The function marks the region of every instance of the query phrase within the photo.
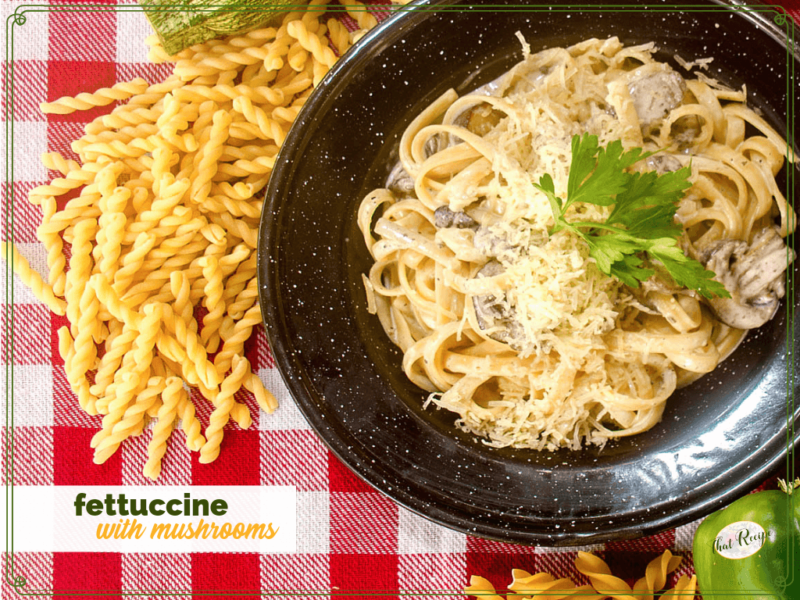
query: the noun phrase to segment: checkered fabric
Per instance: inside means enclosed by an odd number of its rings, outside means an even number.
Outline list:
[[[50,589],[66,598],[106,592],[111,598],[128,592],[150,597],[165,589],[197,597],[268,592],[282,598],[304,590],[298,597],[325,597],[332,592],[357,594],[363,598],[397,598],[417,591],[429,598],[457,597],[472,574],[484,576],[500,588],[510,583],[512,567],[587,582],[573,567],[577,549],[557,550],[492,542],[451,531],[403,509],[359,480],[327,450],[300,414],[280,378],[263,330],[258,328],[246,348],[247,357],[267,387],[276,394],[281,408],[273,415],[260,414],[252,396],[244,391],[238,396],[256,417],[249,431],[229,424],[218,461],[204,466],[186,449],[178,432],[170,441],[161,478],[154,484],[141,474],[150,433],[129,440],[105,465],[94,465],[89,441],[102,421],[81,411],[66,379],[55,331],[67,321],[52,314],[15,278],[0,301],[9,302],[13,291],[13,354],[6,345],[0,359],[14,364],[14,486],[111,485],[292,485],[297,487],[298,543],[295,554],[216,554],[14,553],[12,574],[26,578],[23,594]],[[3,176],[8,184],[2,199],[3,219],[13,219],[15,242],[36,270],[46,273],[46,255],[34,232],[41,219],[40,208],[26,202],[28,190],[54,177],[41,165],[40,156],[45,151],[69,152],[69,142],[78,137],[84,124],[111,107],[63,116],[41,114],[38,103],[140,77],[153,83],[166,77],[172,66],[149,64],[143,39],[152,32],[143,12],[94,12],[90,18],[80,12],[29,11],[26,22],[12,27],[7,19],[22,2],[0,0],[13,62],[4,64],[4,78],[13,67],[13,163]],[[614,574],[631,581],[643,575],[647,562],[666,549],[685,557],[680,569],[670,577],[670,586],[681,574],[692,574],[691,544],[697,522],[652,537],[590,547],[608,562]],[[37,536],[36,523],[14,523],[14,536]],[[1,589],[4,598],[17,597],[5,576]],[[207,423],[209,404],[199,401],[200,419]],[[387,17],[387,6],[376,5],[371,8],[381,18]],[[783,1],[796,20],[799,6]],[[2,368],[3,387],[12,385]],[[344,23],[354,30],[354,22],[343,15]]]

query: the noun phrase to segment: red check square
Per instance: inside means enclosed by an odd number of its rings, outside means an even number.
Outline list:
[[[90,446],[90,441],[97,430],[80,427],[54,426],[53,430],[54,448],[54,485],[121,485],[121,457],[119,452],[113,455],[102,465],[96,465],[93,461],[94,451]]]
[[[335,554],[330,556],[331,586],[345,597],[352,596],[364,599],[375,600],[398,600],[398,596],[389,593],[397,589],[398,557],[392,554],[387,555],[361,554]]]
[[[259,555],[252,553],[200,553],[191,555],[192,565],[192,586],[194,600],[216,600],[227,595],[232,596],[239,594],[258,594],[260,587]]]
[[[82,591],[105,592],[104,598],[122,598],[111,594],[119,591],[121,587],[121,555],[117,553],[97,553],[61,552],[53,554],[53,589],[59,599],[77,600],[86,599]]]

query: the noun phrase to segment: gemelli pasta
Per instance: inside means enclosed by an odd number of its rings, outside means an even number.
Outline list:
[[[568,578],[557,579],[548,573],[544,572],[532,574],[518,568],[512,571],[513,581],[508,587],[510,593],[505,598],[522,600],[545,598],[559,600],[570,598],[582,598],[586,600],[601,600],[607,598],[618,600],[629,600],[636,598],[670,597],[694,599],[696,591],[696,576],[682,575],[671,589],[658,594],[666,586],[668,575],[679,567],[682,559],[668,550],[648,563],[644,577],[637,580],[632,587],[624,580],[613,575],[608,565],[600,558],[591,553],[579,551],[575,560],[575,569],[587,578],[591,584],[577,586]],[[484,600],[503,600],[489,580],[479,576],[471,576],[470,586],[465,586],[465,594]]]
[[[147,39],[151,61],[174,63],[173,74],[161,83],[148,84],[143,78],[41,105],[45,113],[64,114],[119,102],[113,110],[85,125],[85,135],[71,144],[78,161],[54,152],[43,155],[44,166],[59,173],[50,183],[31,190],[28,200],[43,209],[38,238],[47,250],[48,276],[40,277],[12,244],[3,244],[2,253],[20,279],[56,314],[68,316],[69,324],[57,332],[69,384],[82,408],[91,415],[102,415],[102,427],[92,440],[95,463],[105,463],[128,437],[142,434],[151,418],[155,421],[143,474],[152,479],[158,478],[167,443],[179,420],[189,449],[200,453],[200,462],[213,462],[220,453],[224,427],[232,420],[245,429],[253,422],[248,407],[234,398],[242,388],[253,394],[260,408],[269,414],[277,408],[276,398],[265,388],[244,355],[244,345],[261,322],[256,279],[257,229],[265,188],[281,143],[307,97],[359,32],[348,34],[337,20],[320,21],[327,0],[313,0],[310,8],[286,14],[281,25],[197,45],[169,57],[154,35]],[[213,410],[204,434],[188,388],[196,388]],[[358,12],[363,28],[376,24],[371,14]],[[329,29],[335,45],[327,43]]]

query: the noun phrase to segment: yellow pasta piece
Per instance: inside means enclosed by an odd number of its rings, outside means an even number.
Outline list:
[[[268,390],[264,386],[257,374],[251,372],[249,376],[244,380],[244,385],[247,390],[253,393],[261,409],[268,414],[273,413],[278,407],[278,402],[274,395]]]
[[[137,237],[129,252],[124,255],[122,259],[120,268],[114,273],[114,281],[112,288],[118,296],[122,296],[127,290],[136,275],[140,270],[145,258],[155,244],[157,238],[152,233],[146,232],[142,232]]]
[[[164,311],[166,328],[173,334],[178,342],[185,351],[186,355],[194,366],[200,381],[209,389],[215,388],[220,382],[218,370],[215,365],[208,360],[206,350],[202,345],[198,335],[180,315],[172,313],[172,310],[167,307]]]
[[[92,438],[92,445],[95,449],[94,463],[103,464],[116,450],[121,442],[130,435],[131,429],[137,425],[132,421],[127,422],[125,427],[115,428],[123,419],[133,398],[145,387],[156,341],[160,333],[160,325],[162,313],[159,305],[151,304],[145,307],[138,334],[135,340],[133,350],[128,354],[131,358],[127,365],[123,364],[121,383],[115,390],[115,398],[109,403],[109,411],[103,420],[103,429]]]
[[[644,600],[652,600],[653,594],[660,590],[665,586],[667,579],[667,575],[678,567],[682,559],[674,556],[667,550],[660,556],[650,562],[647,567],[645,577],[637,580],[633,588],[634,591],[643,595],[639,596]]]
[[[85,161],[80,169],[68,172],[64,178],[55,178],[48,184],[33,188],[29,193],[29,201],[33,204],[39,204],[43,198],[50,196],[58,197],[80,187],[93,182],[98,171],[101,170],[108,161],[107,157],[102,157],[102,159],[95,161]],[[88,193],[90,190],[84,190],[84,192]]]
[[[183,430],[186,436],[186,444],[189,449],[193,451],[199,451],[205,442],[205,438],[201,433],[201,425],[195,414],[195,408],[190,400],[188,395],[183,395],[178,407],[178,414],[181,420]]]
[[[252,417],[248,408],[244,403],[235,402],[233,407],[231,410],[231,418],[241,429],[248,429],[252,424]]]
[[[482,600],[504,600],[501,596],[497,594],[494,586],[486,579],[482,577],[474,575],[470,577],[470,585],[466,586],[464,590],[464,594],[473,595]]]
[[[147,82],[141,78],[128,82],[122,82],[110,88],[102,88],[93,93],[81,93],[74,97],[62,97],[55,101],[41,104],[40,109],[47,114],[66,114],[99,106],[104,106],[115,101],[127,99],[146,90],[148,86]]]
[[[100,360],[95,376],[95,382],[91,389],[92,394],[98,397],[97,405],[98,411],[102,414],[107,414],[107,400],[106,391],[113,382],[115,374],[119,369],[124,356],[130,351],[138,334],[138,329],[127,323],[119,327],[119,333],[109,337],[106,341],[104,353]],[[119,324],[119,320],[113,322]]]
[[[301,46],[313,55],[314,59],[328,67],[332,66],[336,62],[336,57],[332,49],[321,41],[320,37],[325,32],[316,33],[310,32],[303,20],[289,23],[287,30],[290,35],[299,41]]]
[[[0,242],[0,254],[6,262],[10,262],[13,270],[24,284],[30,288],[36,298],[46,304],[51,311],[59,315],[64,315],[66,311],[66,303],[62,300],[56,297],[51,286],[45,282],[39,274],[31,268],[29,262],[22,256],[14,245],[7,242]]]
[[[90,389],[90,385],[85,372],[75,363],[75,348],[73,340],[68,327],[65,326],[58,329],[59,351],[65,362],[65,372],[71,387],[78,397],[80,406],[90,415],[97,414],[96,399]]]
[[[285,138],[287,132],[283,125],[270,118],[264,110],[257,106],[247,97],[237,97],[233,102],[233,109],[243,114],[247,122],[258,127],[264,138],[273,140],[280,145]]]
[[[96,260],[96,267],[97,272],[109,273],[115,271],[121,254],[123,236],[127,222],[127,218],[125,214],[125,208],[131,196],[131,191],[123,187],[117,187],[109,198],[104,198],[100,201],[102,215],[98,223],[103,232],[104,239],[102,244],[98,243],[95,248],[99,250]]]
[[[99,302],[94,290],[88,286],[84,286],[79,305],[79,319],[76,325],[77,334],[74,339],[74,354],[72,360],[75,377],[85,378],[88,371],[94,368],[97,355],[94,339],[98,324]],[[96,412],[95,404],[97,399],[92,396],[87,396],[83,391],[88,388],[81,383],[79,397],[79,402],[84,409],[91,413]]]
[[[144,427],[148,412],[157,402],[166,385],[165,379],[161,376],[155,376],[148,379],[146,387],[139,391],[134,401],[127,407],[121,421],[114,426],[110,436],[103,439],[97,447],[97,453],[105,452],[110,448],[116,448],[120,442],[131,436],[140,435]]]
[[[219,344],[219,328],[227,308],[222,300],[223,294],[223,275],[219,265],[219,259],[214,255],[204,257],[203,268],[203,275],[207,281],[204,291],[206,297],[205,306],[208,312],[203,319],[203,327],[201,331],[201,340],[210,352],[215,352]]]
[[[377,25],[377,19],[370,13],[364,4],[355,0],[339,0],[340,4],[345,7],[347,14],[357,22],[359,29],[363,30],[367,30],[371,29]]]
[[[189,193],[191,200],[196,203],[202,204],[210,192],[213,178],[217,171],[217,165],[228,137],[229,128],[232,120],[228,111],[218,110],[214,114],[209,136],[198,153],[197,166],[195,172],[196,176],[192,181]]]
[[[231,366],[234,355],[240,354],[244,346],[244,344],[250,336],[253,328],[261,322],[261,311],[260,306],[256,304],[247,311],[239,321],[237,321],[229,333],[221,332],[223,340],[223,346],[219,353],[214,357],[214,363],[219,372],[226,372]]]
[[[632,589],[625,581],[612,575],[609,567],[602,559],[586,552],[579,551],[578,556],[575,561],[575,565],[577,570],[588,577],[592,585],[599,593],[607,595],[618,600],[635,600],[635,596],[631,595]]]
[[[248,360],[236,354],[232,359],[233,371],[222,382],[219,393],[213,398],[214,410],[210,417],[208,426],[206,430],[206,442],[200,450],[200,462],[205,464],[213,461],[218,457],[223,436],[222,430],[227,423],[234,405],[234,395],[243,384],[244,378],[249,368]]]
[[[47,261],[49,270],[48,281],[53,290],[55,296],[64,296],[66,280],[66,259],[63,253],[63,243],[58,233],[52,233],[47,226],[57,211],[57,204],[55,198],[51,196],[42,201],[43,217],[42,223],[37,230],[37,236],[47,250]]]
[[[186,401],[187,394],[183,387],[183,383],[179,377],[171,377],[166,380],[166,384],[162,394],[162,403],[158,413],[152,439],[148,447],[148,460],[144,467],[143,474],[154,481],[161,472],[161,460],[166,452],[167,441],[172,432],[175,421],[178,415],[178,410]]]
[[[329,35],[335,48],[340,56],[348,50],[351,44],[350,45],[349,33],[344,25],[336,19],[332,18],[327,21]]]
[[[59,152],[50,152],[46,153],[43,153],[41,157],[43,165],[48,169],[59,171],[62,175],[66,175],[73,171],[77,171],[81,169],[81,167],[79,163],[73,160],[65,159]]]
[[[140,330],[141,316],[116,294],[104,273],[99,273],[92,276],[89,281],[89,285],[93,287],[100,301],[113,317],[120,321],[129,324],[135,329]]]

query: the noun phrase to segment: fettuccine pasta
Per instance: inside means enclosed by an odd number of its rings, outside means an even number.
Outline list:
[[[409,379],[429,394],[428,403],[456,413],[458,426],[485,439],[486,444],[540,449],[577,448],[647,431],[660,420],[670,394],[714,369],[740,342],[748,329],[760,326],[772,317],[784,292],[784,270],[793,256],[782,241],[794,228],[794,215],[775,179],[786,160],[796,158],[780,135],[747,105],[746,90],[730,90],[709,79],[687,79],[654,57],[654,44],[626,48],[614,37],[531,54],[523,40],[524,60],[496,82],[462,98],[450,89],[427,108],[406,128],[399,147],[399,160],[384,188],[373,190],[361,203],[357,220],[375,264],[364,278],[369,311],[377,315],[389,338],[404,351],[403,368]],[[545,173],[553,177],[557,196],[566,197],[572,135],[596,134],[602,146],[619,139],[625,148],[659,151],[631,168],[663,173],[691,165],[690,188],[680,202],[676,218],[684,227],[683,252],[713,270],[733,297],[707,300],[659,272],[637,290],[600,271],[583,241],[567,230],[550,233],[554,218],[546,196],[532,185]],[[610,208],[591,204],[574,204],[571,220],[604,222]]]

